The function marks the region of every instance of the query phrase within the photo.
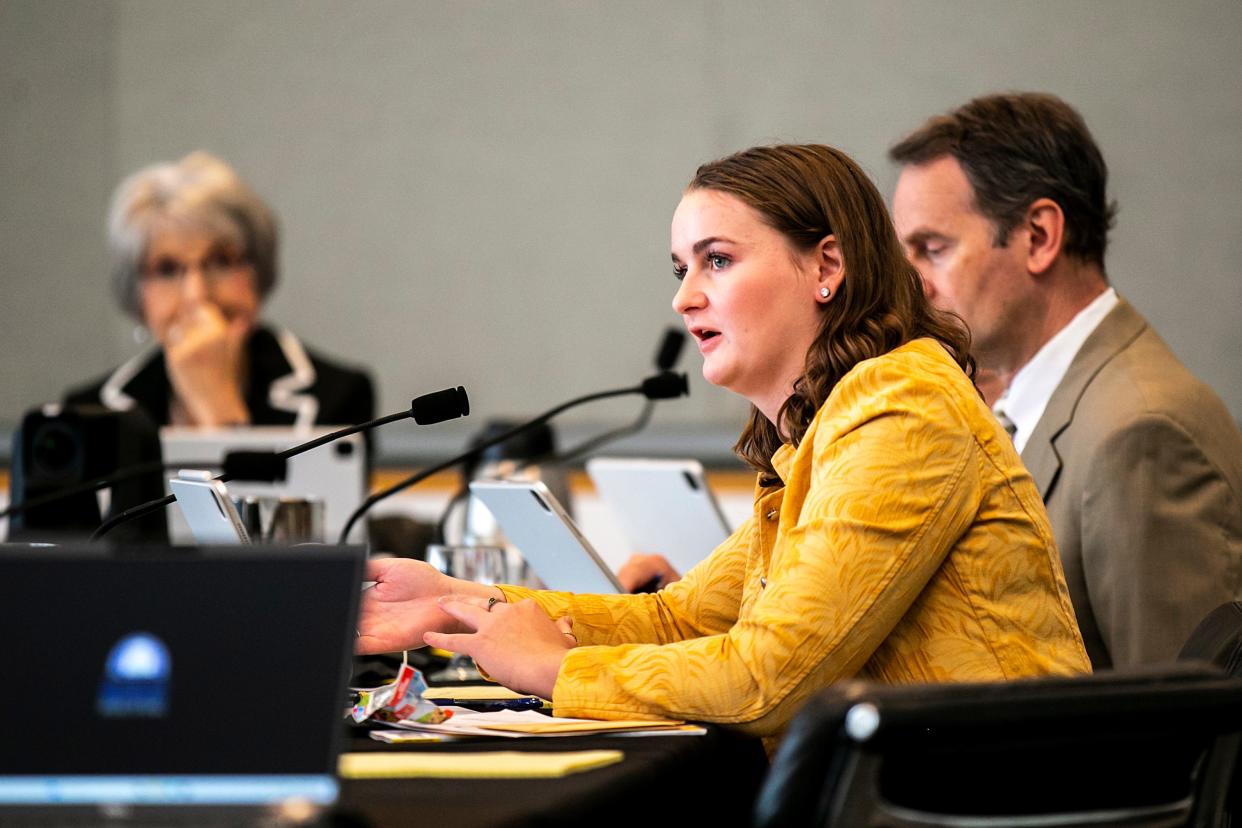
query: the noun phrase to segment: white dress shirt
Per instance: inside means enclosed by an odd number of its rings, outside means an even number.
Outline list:
[[[1119,301],[1115,290],[1109,287],[1076,315],[1073,319],[1042,346],[1039,350],[1015,375],[1009,386],[992,408],[999,415],[1003,412],[1015,426],[1013,437],[1015,446],[1020,453],[1040,419],[1053,393],[1064,377],[1072,361],[1086,340]]]

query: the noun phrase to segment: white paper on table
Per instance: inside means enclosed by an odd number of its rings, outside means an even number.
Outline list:
[[[570,733],[529,733],[489,729],[479,726],[485,724],[521,724],[536,725],[549,723],[550,717],[533,710],[504,710],[485,712],[472,711],[458,707],[450,707],[454,714],[451,718],[438,724],[428,724],[411,721],[396,723],[392,726],[436,733],[514,738],[531,737],[547,737],[631,733],[678,733],[683,731],[653,724],[651,729],[614,730],[615,725],[603,720],[556,717],[555,721],[559,723],[579,723],[598,726],[598,730]]]

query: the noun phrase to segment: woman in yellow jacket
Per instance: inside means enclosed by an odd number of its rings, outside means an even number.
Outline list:
[[[749,399],[754,409],[735,449],[758,472],[753,516],[681,581],[647,595],[581,595],[482,585],[450,578],[417,561],[372,561],[361,613],[358,651],[382,653],[427,644],[471,655],[488,674],[513,689],[551,699],[556,715],[608,718],[663,717],[733,724],[758,735],[777,736],[810,693],[846,677],[893,683],[998,680],[1089,671],[1043,504],[1013,446],[973,386],[968,334],[958,320],[930,308],[914,268],[905,260],[879,192],[850,158],[827,146],[757,147],[700,167],[677,208],[672,221],[673,305],[702,351],[704,377]]]

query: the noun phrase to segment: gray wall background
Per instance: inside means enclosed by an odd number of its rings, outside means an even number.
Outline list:
[[[475,402],[472,423],[422,432],[394,426],[381,443],[389,454],[404,458],[450,450],[487,416],[533,414],[572,395],[635,381],[647,372],[662,327],[678,322],[669,307],[668,223],[682,187],[700,162],[758,142],[821,140],[851,152],[890,194],[896,175],[883,156],[888,145],[928,116],[989,90],[1041,89],[1062,95],[1082,111],[1110,162],[1113,194],[1122,207],[1107,266],[1115,284],[1157,327],[1179,355],[1241,416],[1242,198],[1242,3],[1045,0],[1036,4],[989,0],[790,2],[250,2],[87,2],[0,0],[0,431],[11,429],[29,405],[58,398],[64,387],[102,373],[136,351],[132,326],[109,302],[103,223],[110,188],[135,168],[204,147],[232,162],[282,218],[284,280],[266,312],[320,349],[374,367],[382,411],[396,410],[421,391],[464,383]],[[641,450],[721,456],[737,431],[746,405],[700,380],[697,355],[686,354],[694,389],[690,400],[662,405]],[[600,405],[566,418],[571,435],[632,416],[638,402]]]

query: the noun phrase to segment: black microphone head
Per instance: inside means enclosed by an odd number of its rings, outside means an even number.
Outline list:
[[[464,388],[460,386],[419,396],[411,401],[411,415],[415,422],[421,425],[433,424],[468,415],[470,410],[468,397]]]
[[[647,398],[652,400],[663,399],[670,399],[689,395],[687,374],[665,371],[643,380],[641,384],[641,392]]]
[[[655,358],[655,367],[662,372],[671,370],[676,364],[679,358],[685,342],[686,334],[681,330],[670,326],[665,331]]]
[[[287,459],[274,452],[266,451],[231,451],[225,454],[223,465],[223,473],[233,480],[272,482],[284,481],[287,476]]]

